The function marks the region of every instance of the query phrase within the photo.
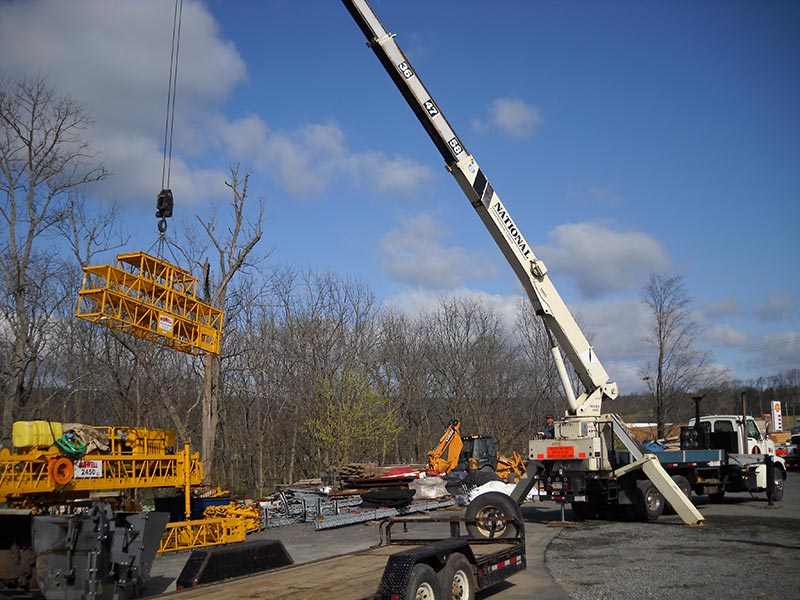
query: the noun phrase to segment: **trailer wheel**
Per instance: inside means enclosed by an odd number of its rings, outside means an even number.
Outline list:
[[[692,489],[687,477],[680,475],[673,475],[671,478],[685,496],[690,499],[692,495]],[[676,514],[675,510],[669,503],[665,503],[663,514]]]
[[[636,499],[635,509],[638,517],[641,521],[655,521],[662,514],[665,503],[663,497],[653,483],[649,479],[637,480]]]
[[[444,567],[439,574],[439,578],[443,594],[442,598],[445,600],[474,600],[476,592],[476,585],[474,576],[471,565],[465,556],[459,552],[455,552],[449,556]]]
[[[418,563],[412,569],[409,580],[403,600],[442,600],[443,598],[441,587],[435,571],[429,565],[422,563]]]
[[[495,538],[521,537],[521,526],[513,522],[506,521],[507,518],[514,517],[521,523],[522,519],[518,504],[507,495],[500,492],[487,492],[476,497],[468,506],[465,512],[466,520],[475,520],[475,522],[467,522],[466,527],[469,534],[474,537]]]
[[[786,474],[781,468],[776,465],[773,466],[774,484],[772,496],[772,501],[781,501],[784,495],[785,481]]]

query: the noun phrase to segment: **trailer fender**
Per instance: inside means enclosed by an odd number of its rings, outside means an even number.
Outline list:
[[[384,571],[378,590],[378,600],[389,600],[393,598],[402,598],[411,580],[412,572],[416,565],[424,564],[429,566],[438,574],[445,566],[450,555],[457,552],[462,554],[473,566],[477,561],[467,540],[459,539],[444,539],[423,546],[396,553],[390,556]]]

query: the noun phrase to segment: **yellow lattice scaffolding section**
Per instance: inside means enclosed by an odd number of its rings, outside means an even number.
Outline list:
[[[82,288],[79,294],[77,317],[115,329],[194,355],[204,353],[219,354],[224,312],[197,299],[197,280],[189,271],[142,252],[117,255],[117,266],[105,265],[83,267],[84,274]]]

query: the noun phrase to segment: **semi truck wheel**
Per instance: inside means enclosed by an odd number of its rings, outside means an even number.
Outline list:
[[[655,521],[662,514],[665,503],[663,497],[653,483],[648,479],[636,481],[637,488],[636,491],[636,503],[635,508],[638,518],[642,521]]]
[[[439,578],[443,594],[443,600],[475,600],[476,588],[475,579],[471,565],[467,559],[463,554],[456,552],[449,556],[444,567],[439,574]]]
[[[443,600],[443,596],[440,583],[436,573],[428,564],[420,563],[414,566],[411,572],[405,595],[404,593],[403,600]]]
[[[781,501],[784,495],[785,481],[785,472],[781,468],[776,465],[773,466],[774,484],[772,496],[772,501]]]
[[[520,537],[522,533],[521,528],[522,517],[518,504],[507,495],[499,492],[487,492],[476,497],[468,506],[465,512],[466,520],[476,520],[466,524],[467,531],[472,537],[499,538]],[[514,517],[519,520],[520,525],[505,519]]]

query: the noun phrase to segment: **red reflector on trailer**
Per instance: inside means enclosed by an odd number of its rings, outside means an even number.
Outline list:
[[[586,457],[586,453],[584,452],[580,452],[579,451],[578,456],[581,459],[585,459]]]
[[[544,454],[539,453],[538,455],[537,453],[537,459],[544,459]]]

